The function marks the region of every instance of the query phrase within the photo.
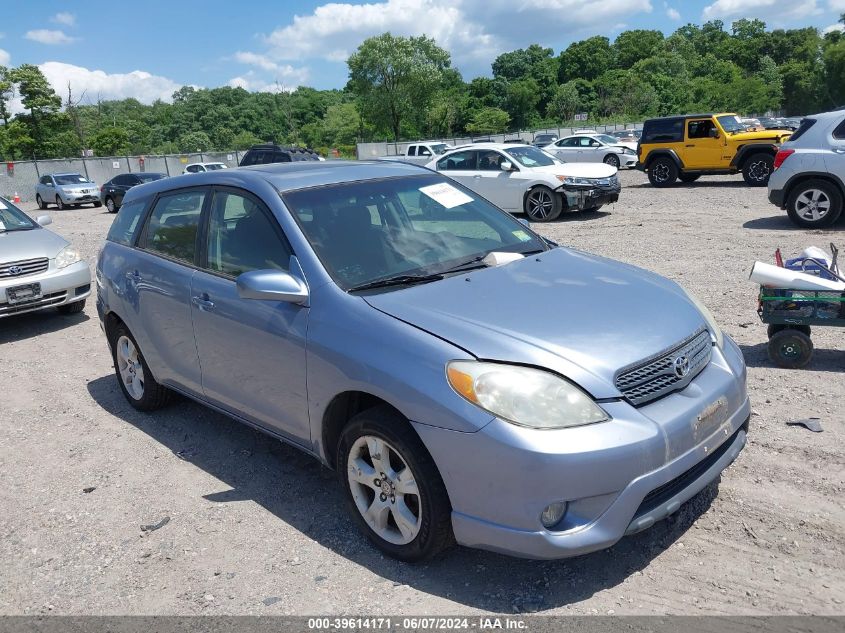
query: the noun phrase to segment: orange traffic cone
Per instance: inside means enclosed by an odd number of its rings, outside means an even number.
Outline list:
[[[15,192],[14,195],[13,202],[16,203],[20,203],[21,201],[18,192]]]

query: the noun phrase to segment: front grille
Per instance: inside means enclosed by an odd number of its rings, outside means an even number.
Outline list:
[[[653,490],[643,499],[634,516],[634,520],[660,506],[690,485],[703,474],[724,455],[733,444],[739,432],[745,429],[744,427],[738,430],[709,455],[686,471],[675,478]]]
[[[49,261],[47,258],[32,259],[15,261],[0,263],[0,278],[10,278],[23,276],[43,272],[48,269]]]
[[[668,350],[621,370],[615,381],[616,386],[633,405],[640,406],[687,386],[703,368],[709,363],[712,351],[712,345],[709,330],[703,329]],[[685,373],[676,371],[676,360],[680,365],[684,356],[688,362]]]
[[[5,304],[0,304],[0,317],[4,317],[10,315],[48,307],[60,304],[66,299],[67,295],[66,290],[54,293],[48,294],[36,300],[13,305]]]

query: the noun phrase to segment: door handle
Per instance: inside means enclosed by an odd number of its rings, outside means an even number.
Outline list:
[[[481,175],[477,174],[476,174],[472,177],[475,179],[481,179],[482,177]]]
[[[128,271],[125,275],[127,279],[131,281],[138,282],[140,281],[141,277],[138,271]]]
[[[685,147],[690,148],[692,148],[696,146],[693,144],[688,144],[686,145],[685,146]]]
[[[845,154],[845,148],[835,147],[837,148],[833,148],[833,152],[837,153],[838,154]]]
[[[213,309],[215,304],[209,298],[207,293],[203,293],[202,295],[198,296],[193,296],[191,300],[193,304],[197,306],[200,310],[205,311],[209,311]]]

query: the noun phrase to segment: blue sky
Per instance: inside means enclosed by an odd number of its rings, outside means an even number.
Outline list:
[[[598,34],[613,38],[624,28],[656,28],[668,33],[689,22],[700,24],[709,19],[722,19],[726,25],[741,17],[760,17],[772,28],[815,26],[823,30],[834,26],[840,13],[845,12],[845,0],[373,0],[369,2],[349,2],[230,0],[223,1],[147,0],[143,3],[95,0],[80,2],[40,0],[14,1],[14,10],[0,25],[0,64],[13,65],[28,63],[38,64],[60,93],[65,93],[68,80],[78,96],[84,90],[87,99],[135,97],[147,103],[158,97],[167,100],[174,89],[186,84],[207,87],[238,85],[254,91],[309,85],[318,88],[341,88],[347,80],[346,57],[365,38],[388,30],[401,35],[427,34],[452,53],[453,63],[467,79],[490,72],[490,62],[500,53],[537,42],[558,52],[573,41]]]

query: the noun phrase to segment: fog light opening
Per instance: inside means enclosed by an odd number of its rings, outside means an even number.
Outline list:
[[[567,509],[567,502],[555,502],[548,505],[543,511],[540,516],[541,523],[546,529],[550,529],[556,526],[561,521],[565,514]]]

